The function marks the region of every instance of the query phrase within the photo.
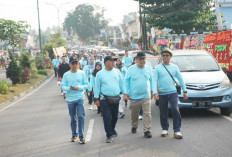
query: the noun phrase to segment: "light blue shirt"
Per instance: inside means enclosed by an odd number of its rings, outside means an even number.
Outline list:
[[[151,98],[151,91],[153,91],[153,73],[151,68],[146,65],[145,66],[144,68],[140,68],[135,64],[131,66],[130,66],[128,70],[125,78],[126,94],[129,94],[131,98],[131,100],[140,100],[148,98]]]
[[[97,73],[95,80],[94,97],[95,98],[99,98],[100,94],[102,93],[103,95],[110,96],[118,96],[120,93],[121,91],[124,95],[125,91],[125,87],[123,79],[120,71],[119,70],[114,68],[110,71],[109,71],[104,68],[105,69],[103,69]]]
[[[58,59],[53,59],[52,61],[53,67],[58,68],[59,67],[59,63]]]
[[[152,70],[153,68],[150,62],[148,61],[146,61],[146,65],[148,65]]]
[[[94,89],[95,85],[95,76],[91,75],[90,78],[90,82],[88,87],[88,91],[92,91]]]
[[[93,63],[92,67],[91,65],[87,65],[84,67],[84,71],[88,80],[89,80],[91,76],[94,69],[95,69],[95,65]]]
[[[125,57],[124,55],[122,59],[124,62],[124,64],[126,68],[130,68],[129,67],[133,62],[133,60],[131,56]]]
[[[66,96],[66,100],[69,102],[72,102],[80,99],[84,99],[84,92],[87,88],[89,84],[84,72],[81,70],[77,70],[77,72],[73,73],[70,71],[66,72],[63,77],[62,80],[61,86],[63,90],[67,92]],[[78,86],[79,90],[77,91],[72,90],[71,91],[70,86],[74,87]]]
[[[176,85],[175,83],[167,71],[162,64],[157,65],[154,71],[154,89],[153,94],[159,93],[157,94],[161,95],[165,95],[178,92],[176,90]],[[187,91],[186,88],[185,84],[180,73],[179,69],[176,65],[172,64],[168,65],[165,65],[168,70],[173,77],[178,80],[181,87],[182,87],[183,91]],[[159,91],[156,90],[158,89]]]

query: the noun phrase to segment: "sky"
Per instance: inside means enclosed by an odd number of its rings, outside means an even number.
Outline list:
[[[59,10],[60,14],[60,25],[62,24],[68,12],[75,10],[75,7],[81,4],[85,3],[93,5],[97,5],[106,10],[105,17],[111,19],[110,25],[116,25],[123,22],[123,16],[131,12],[138,12],[138,2],[131,0],[39,0],[40,16],[40,21],[41,29],[44,30],[48,27],[52,27],[53,25],[58,26],[58,14],[57,10],[55,6],[61,6]],[[0,18],[18,21],[21,20],[25,20],[30,26],[31,24],[32,29],[38,29],[38,23],[37,4],[37,0],[0,0]],[[52,4],[54,5],[48,5],[48,3]],[[69,4],[63,4],[67,2]]]

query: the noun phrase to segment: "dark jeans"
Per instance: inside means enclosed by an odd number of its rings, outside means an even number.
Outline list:
[[[104,126],[107,138],[111,137],[116,133],[115,128],[118,118],[118,112],[119,104],[111,105],[110,105],[105,101],[107,100],[101,100],[101,104],[103,113],[103,118]]]
[[[58,68],[54,68],[54,73],[56,78],[58,75]]]
[[[93,100],[93,91],[87,91],[87,95],[89,103],[88,101],[88,103],[91,104],[92,104]]]
[[[178,105],[178,93],[173,93],[171,94],[163,95],[159,95],[159,102],[160,116],[160,120],[161,126],[163,130],[168,130],[169,126],[168,119],[168,101],[170,104],[172,113],[173,121],[173,128],[174,132],[178,132],[180,131],[181,123],[181,117]]]

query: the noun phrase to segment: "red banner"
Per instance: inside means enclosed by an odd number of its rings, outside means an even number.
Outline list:
[[[205,35],[204,45],[204,49],[212,54],[216,59],[220,65],[221,66],[225,66],[227,69],[227,71],[232,71],[232,30],[228,30],[230,31],[226,31],[215,33]]]

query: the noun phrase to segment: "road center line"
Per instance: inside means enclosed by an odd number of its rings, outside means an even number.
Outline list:
[[[50,80],[54,78],[52,77],[44,83],[39,87],[29,94],[23,97],[15,102],[14,102],[11,104],[1,109],[0,108],[0,112],[1,112],[7,109],[8,108],[12,107],[13,106],[24,99],[31,95],[37,91],[50,81]]]
[[[86,142],[90,142],[91,140],[93,129],[94,123],[94,119],[91,119],[89,122],[89,124],[86,137]]]

